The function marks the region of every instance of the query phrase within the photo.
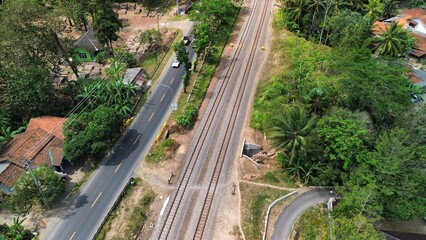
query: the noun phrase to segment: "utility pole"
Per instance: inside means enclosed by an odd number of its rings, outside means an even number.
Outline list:
[[[44,195],[42,189],[40,185],[40,183],[34,174],[32,170],[31,163],[31,161],[25,159],[23,160],[25,163],[25,167],[27,168],[31,175],[37,188],[38,188],[40,194],[44,205],[46,206],[44,207],[48,207],[48,205]]]

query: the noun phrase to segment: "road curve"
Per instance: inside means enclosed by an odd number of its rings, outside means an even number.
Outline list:
[[[271,237],[272,240],[280,240],[289,239],[291,232],[292,228],[299,216],[300,216],[309,208],[323,202],[327,202],[329,198],[335,196],[335,192],[329,192],[333,189],[329,188],[316,188],[300,195],[296,198],[288,205],[282,211],[274,225],[274,231]]]

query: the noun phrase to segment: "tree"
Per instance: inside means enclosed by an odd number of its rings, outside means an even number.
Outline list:
[[[410,81],[404,74],[406,70],[404,67],[396,65],[383,59],[380,62],[372,58],[370,51],[365,49],[353,50],[349,52],[335,53],[334,58],[338,65],[334,68],[341,77],[340,88],[343,94],[344,98],[341,104],[348,106],[352,110],[366,111],[370,113],[374,122],[378,126],[391,124],[395,118],[402,115],[404,111],[412,106],[410,99],[411,94]]]
[[[100,1],[102,0],[97,0],[96,3],[97,9],[93,21],[93,29],[96,30],[95,36],[101,44],[106,44],[111,50],[113,56],[112,42],[118,40],[118,36],[116,33],[121,29],[122,25],[114,11],[112,9],[112,4],[110,0]]]
[[[120,61],[115,58],[110,58],[109,61],[110,65],[106,70],[107,75],[113,80],[115,81],[119,81],[122,80],[122,75],[124,72],[126,68],[126,65]]]
[[[373,171],[372,174],[374,176],[378,186],[378,200],[383,207],[383,217],[390,220],[409,220],[416,216],[421,216],[426,210],[426,197],[424,189],[426,185],[426,176],[423,169],[426,165],[426,146],[411,142],[411,136],[403,129],[396,128],[384,133],[377,141],[375,145],[375,150],[367,158],[368,164]]]
[[[325,23],[325,29],[329,32],[329,42],[332,47],[349,48],[360,48],[366,46],[370,37],[370,32],[371,24],[369,20],[358,13],[353,11],[348,10],[344,10],[338,12],[330,17]]]
[[[20,220],[19,216],[15,218],[13,218],[13,223],[10,227],[5,224],[0,225],[0,239],[5,240],[13,239],[14,240],[28,240],[33,239],[33,236],[29,230],[25,229],[22,225],[22,224],[25,219]]]
[[[308,8],[309,4],[308,0],[284,0],[283,3],[283,8],[284,8],[286,12],[290,14],[290,19],[296,23],[301,27],[302,21],[302,19],[306,13],[306,9]]]
[[[189,86],[191,74],[191,67],[192,65],[189,59],[188,53],[184,44],[183,41],[179,41],[178,43],[173,46],[173,48],[176,54],[176,58],[179,59],[177,60],[183,63],[185,67],[185,74],[183,78],[184,88],[184,93],[186,93],[186,89],[188,85]]]
[[[26,61],[22,59],[20,64],[4,65],[4,75],[0,77],[1,78],[5,78],[5,86],[4,105],[9,111],[14,119],[27,119],[33,116],[37,116],[50,113],[54,108],[54,104],[56,100],[54,92],[54,86],[48,78],[49,74],[47,67],[38,61]]]
[[[162,38],[162,34],[158,31],[154,29],[148,29],[140,33],[140,43],[143,44],[149,44],[153,47],[155,48],[162,45],[163,41]]]
[[[2,108],[0,108],[0,129],[6,127],[10,126],[11,124],[11,122],[10,115],[6,109]]]
[[[369,135],[367,130],[365,129],[363,121],[351,116],[343,110],[339,109],[330,115],[324,117],[318,121],[316,128],[313,134],[317,136],[320,144],[324,147],[324,159],[327,164],[331,164],[335,168],[340,169],[348,172],[350,169],[357,160],[357,156],[366,150]]]
[[[118,111],[113,108],[101,105],[92,111],[84,113],[74,121],[68,122],[64,125],[64,133],[65,137],[64,148],[64,158],[74,163],[89,158],[99,158],[107,149],[115,135],[119,133],[122,121]]]
[[[24,213],[28,212],[33,205],[36,204],[46,207],[50,206],[53,201],[63,192],[64,188],[64,183],[60,178],[54,171],[51,166],[38,166],[32,171],[40,184],[40,186],[43,191],[44,197],[48,206],[44,206],[43,202],[38,189],[34,182],[33,178],[29,172],[24,173],[18,180],[14,183],[12,193],[6,200],[7,201],[6,206],[12,211],[16,213]]]
[[[343,216],[338,216],[334,217],[332,221],[333,237],[336,239],[361,240],[382,240],[386,239],[374,226],[372,222],[363,215],[357,215],[350,218]]]
[[[364,5],[365,16],[371,21],[369,22],[373,22],[375,21],[382,15],[384,8],[385,5],[382,3],[381,4],[381,0],[370,0],[367,2],[369,3]]]
[[[377,45],[373,48],[381,55],[395,57],[399,55],[404,53],[412,48],[414,41],[411,35],[410,35],[404,30],[399,26],[398,26],[396,22],[392,22],[390,26],[385,29],[380,28],[383,33],[372,41]]]
[[[290,160],[288,165],[292,165],[292,160],[299,156],[305,150],[304,148],[306,143],[305,138],[307,136],[314,126],[315,118],[308,116],[305,109],[301,106],[295,106],[286,109],[283,114],[277,119],[276,126],[270,132],[269,136],[273,141],[275,145],[279,150],[283,150]]]

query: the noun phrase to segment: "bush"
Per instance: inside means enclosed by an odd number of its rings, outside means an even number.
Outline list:
[[[198,112],[198,110],[194,105],[190,104],[189,103],[185,109],[184,113],[181,114],[176,117],[176,120],[177,124],[186,128],[191,128],[194,124],[196,120]]]
[[[109,54],[108,53],[108,52],[104,50],[100,52],[96,55],[96,62],[100,64],[105,64]]]

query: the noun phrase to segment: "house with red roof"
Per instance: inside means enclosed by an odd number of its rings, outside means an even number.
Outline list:
[[[385,31],[392,22],[397,22],[398,25],[410,32],[413,37],[415,41],[416,48],[408,54],[413,58],[417,61],[417,62],[421,60],[426,58],[426,9],[422,8],[414,8],[410,9],[402,10],[399,15],[382,21],[376,21],[373,25],[373,33],[379,35]]]
[[[28,160],[32,162],[32,166],[47,165],[52,166],[57,172],[62,170],[64,136],[62,130],[64,124],[67,119],[58,117],[43,116],[43,117],[32,118],[29,123],[25,132],[16,135],[14,139],[0,150],[0,189],[9,194],[14,183],[21,175],[27,171],[24,160]]]

